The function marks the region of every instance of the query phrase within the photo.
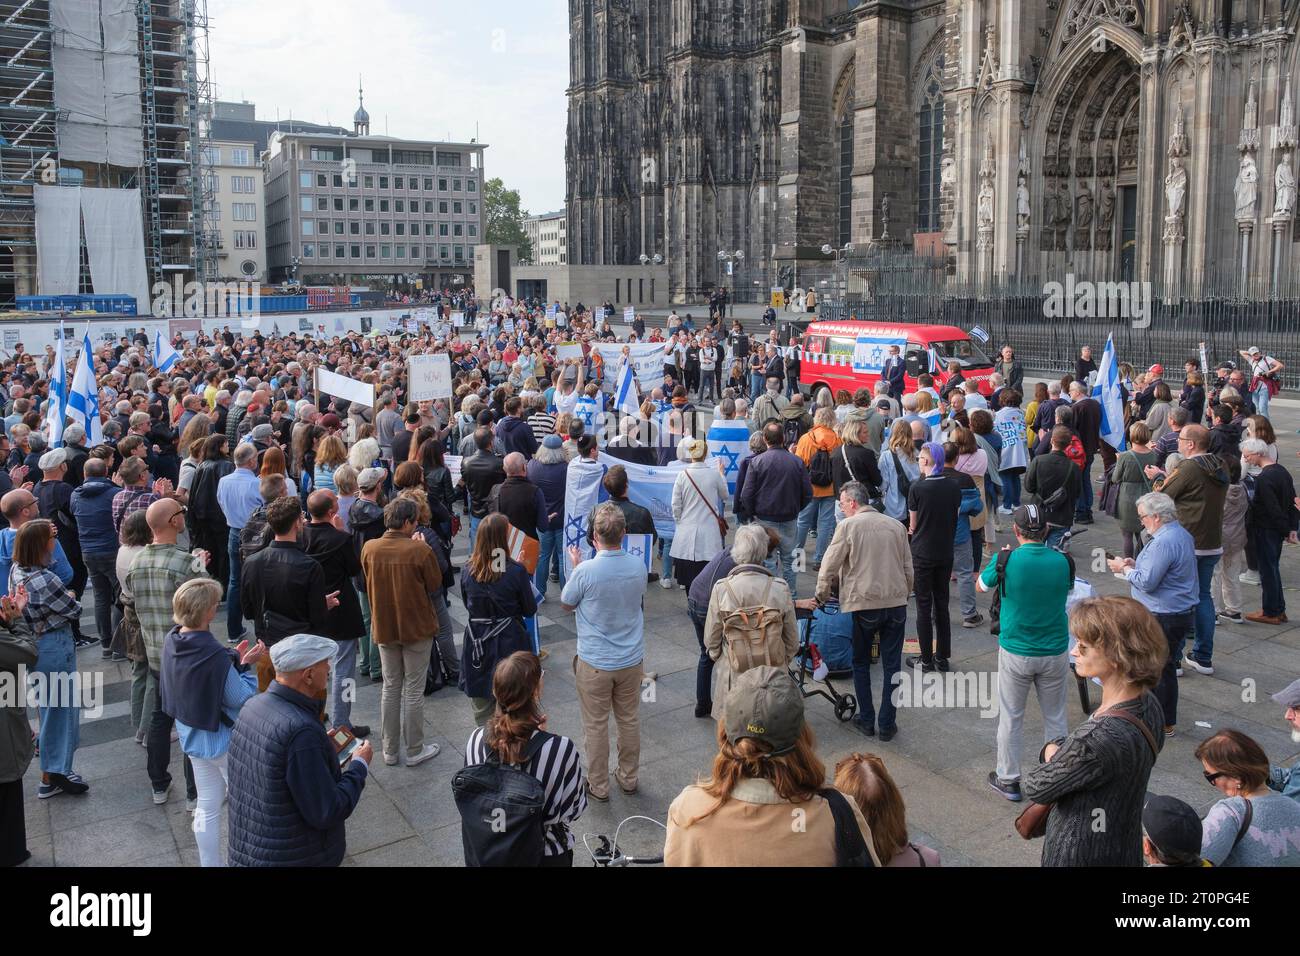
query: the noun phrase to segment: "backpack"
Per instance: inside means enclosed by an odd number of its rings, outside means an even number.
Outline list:
[[[831,455],[824,449],[818,449],[813,456],[809,465],[809,471],[811,484],[818,487],[832,486],[834,482]]]
[[[782,423],[784,439],[786,448],[791,449],[796,447],[801,436],[800,423],[798,418],[785,418]]]
[[[461,819],[465,866],[471,867],[538,866],[543,858],[545,842],[544,828],[545,790],[540,780],[518,766],[502,764],[498,755],[489,749],[486,762],[465,767],[453,776],[452,789]],[[554,735],[539,731],[528,741],[521,764],[526,765]]]
[[[239,549],[241,561],[246,561],[253,555],[267,547],[274,537],[268,525],[265,505],[255,510],[239,533]]]
[[[1068,459],[1082,469],[1086,463],[1086,456],[1080,439],[1077,435],[1073,435],[1070,443],[1065,450],[1064,453]]]
[[[738,607],[721,614],[723,638],[732,674],[738,674],[761,665],[780,667],[785,665],[782,612],[773,606],[770,599],[775,578],[770,576],[758,605]],[[741,566],[730,573],[722,583],[734,605],[740,604],[728,579],[740,571],[748,571],[753,566]]]
[[[834,818],[836,867],[874,868],[875,864],[846,796],[834,788],[822,788],[817,791],[827,802]]]

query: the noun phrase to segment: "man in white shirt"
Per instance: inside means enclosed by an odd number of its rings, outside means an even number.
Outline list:
[[[719,364],[718,359],[718,349],[714,346],[712,337],[705,335],[700,353],[701,387],[701,401],[716,401],[720,390],[720,383],[718,379]]]

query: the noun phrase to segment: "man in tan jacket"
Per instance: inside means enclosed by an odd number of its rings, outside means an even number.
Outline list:
[[[435,743],[424,743],[424,685],[434,639],[438,633],[438,621],[430,596],[442,587],[440,571],[432,551],[423,540],[414,538],[418,514],[415,502],[399,497],[384,508],[384,535],[363,545],[361,563],[371,607],[372,639],[379,649],[383,671],[381,706],[383,758],[386,765],[397,765],[402,729],[406,738],[406,766],[413,767],[437,755],[441,747]]]
[[[861,482],[852,481],[842,485],[839,502],[846,519],[838,524],[821,566],[814,599],[797,603],[804,608],[821,607],[837,592],[841,613],[852,613],[854,625],[853,650],[853,670],[858,712],[853,724],[865,736],[876,736],[875,715],[870,678],[872,640],[879,636],[881,661],[884,669],[880,711],[880,740],[890,741],[898,731],[892,693],[900,668],[908,598],[913,586],[913,564],[904,525],[868,506],[869,491]]]

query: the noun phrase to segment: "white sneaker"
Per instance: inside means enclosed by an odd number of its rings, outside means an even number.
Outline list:
[[[660,583],[661,587],[666,590],[672,590],[677,586],[673,578],[661,578]]]
[[[413,767],[437,756],[440,751],[440,745],[433,743],[429,743],[424,745],[421,753],[413,757],[408,755],[406,759],[406,767]]]
[[[400,760],[399,756],[384,754],[383,759],[384,765],[391,766],[399,764]]]
[[[1185,656],[1182,663],[1184,667],[1189,668],[1203,675],[1214,675],[1214,667],[1203,665],[1190,657]]]
[[[1249,570],[1239,575],[1239,582],[1257,586],[1261,583],[1259,575],[1257,571],[1249,571]]]
[[[1176,677],[1180,678],[1183,677],[1184,672],[1182,667],[1180,666],[1176,668]]]
[[[1005,515],[1009,516],[1013,514],[1013,509],[1003,506],[999,506],[997,510],[998,514]]]

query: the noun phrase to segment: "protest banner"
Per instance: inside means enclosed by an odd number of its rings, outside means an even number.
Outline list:
[[[316,391],[371,408],[375,407],[375,397],[374,386],[326,370],[318,366],[314,371]]]
[[[600,353],[605,363],[606,369],[616,373],[622,359],[622,349],[628,348],[637,382],[643,393],[663,384],[664,355],[664,343],[636,343],[629,345],[621,343],[592,343],[592,349]],[[603,385],[603,390],[612,394],[617,380],[617,375],[606,373]]]

